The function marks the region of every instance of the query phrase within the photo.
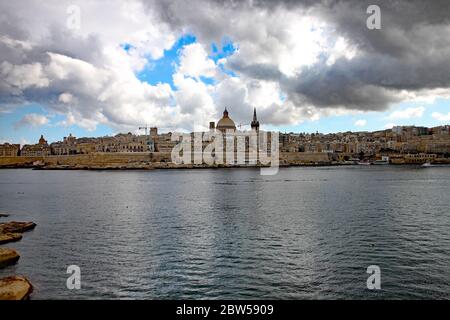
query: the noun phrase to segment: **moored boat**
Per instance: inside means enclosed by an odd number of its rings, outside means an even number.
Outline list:
[[[377,165],[386,165],[390,163],[389,158],[388,156],[382,156],[382,158],[381,159],[375,160],[374,164]]]

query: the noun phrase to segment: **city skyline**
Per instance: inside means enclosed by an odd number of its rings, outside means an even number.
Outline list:
[[[49,143],[61,141],[62,137],[68,136],[72,134],[86,138],[93,138],[108,137],[127,133],[131,133],[138,136],[144,134],[144,128],[150,129],[152,126],[145,124],[128,131],[115,131],[110,130],[80,131],[79,127],[73,126],[69,128],[63,128],[57,131],[62,136],[56,136],[54,131],[47,135],[48,131],[42,126],[34,126],[30,124],[32,128],[28,128],[28,136],[32,140],[24,139],[17,140],[11,139],[0,139],[0,143],[8,143],[24,145],[35,143],[36,137],[41,135],[46,136]],[[331,134],[336,134],[349,132],[354,133],[371,133],[381,131],[390,130],[396,127],[423,127],[430,128],[448,126],[450,121],[440,123],[433,125],[422,125],[414,123],[413,121],[399,122],[405,124],[398,124],[393,123],[378,129],[370,130],[367,125],[366,120],[356,120],[363,123],[355,123],[353,127],[345,127],[337,126],[341,131],[326,130],[322,131],[318,130],[319,126],[317,128],[311,127],[304,127],[300,126],[279,128],[268,125],[262,122],[261,125],[262,129],[277,131],[281,133],[298,134],[312,134],[317,133],[326,135]],[[417,112],[423,113],[422,107],[414,109],[406,109],[403,113],[399,110],[392,114],[397,117],[402,117],[398,114],[409,114]],[[239,130],[250,130],[250,121],[247,120],[248,123],[242,124],[241,122],[237,123]],[[196,127],[201,129],[195,131],[207,131],[206,125]],[[194,131],[183,130],[174,130],[173,132],[194,132]],[[159,130],[159,132],[164,133],[172,132],[171,130]],[[410,120],[416,118],[414,115],[408,117]],[[304,131],[291,131],[296,129]],[[46,125],[51,127],[51,123]],[[37,136],[33,136],[36,132]]]

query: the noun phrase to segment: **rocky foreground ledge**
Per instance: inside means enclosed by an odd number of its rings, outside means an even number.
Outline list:
[[[26,277],[16,275],[3,278],[0,279],[0,300],[23,300],[28,299],[34,287]],[[37,225],[33,222],[22,222],[12,221],[10,222],[0,223],[0,244],[17,241],[22,239],[22,233],[34,229]],[[9,248],[0,248],[0,269],[15,264],[19,260],[20,256],[16,250]]]
[[[22,222],[13,221],[5,223],[0,223],[0,234],[15,233],[21,233],[34,229],[37,225],[33,222]]]
[[[10,265],[14,264],[19,260],[20,256],[17,252],[16,250],[8,248],[0,248],[0,268]]]
[[[18,241],[22,239],[22,234],[20,233],[0,233],[0,244],[4,244],[6,243]]]
[[[25,300],[29,298],[33,290],[33,286],[25,277],[21,276],[11,276],[4,278],[0,279],[0,300]]]

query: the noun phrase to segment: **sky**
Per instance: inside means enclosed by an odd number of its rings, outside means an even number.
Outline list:
[[[262,129],[285,132],[330,132],[382,130],[397,125],[419,125],[431,127],[450,123],[450,2],[445,0],[425,1],[414,0],[374,1],[355,0],[291,1],[250,0],[246,1],[206,0],[127,1],[85,0],[55,1],[24,0],[0,3],[0,142],[36,143],[42,133],[49,142],[61,140],[70,133],[78,137],[112,135],[121,132],[144,133],[137,128],[145,125],[158,127],[160,132],[206,130],[210,121],[219,121],[225,106],[236,124],[248,129],[255,107]],[[378,5],[380,15],[375,17],[376,12],[368,10],[369,5]],[[368,28],[368,21],[379,21],[379,28]]]

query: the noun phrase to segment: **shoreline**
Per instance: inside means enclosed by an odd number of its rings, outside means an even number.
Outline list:
[[[267,168],[272,166],[259,163],[229,164],[214,164],[210,165],[205,163],[199,164],[190,163],[186,164],[176,164],[172,162],[171,153],[139,153],[135,154],[123,153],[96,153],[90,154],[63,156],[27,157],[18,156],[16,157],[0,157],[0,169],[7,169],[26,168],[38,170],[142,170],[171,169],[212,169],[235,168]],[[343,159],[334,159],[337,157],[326,153],[310,153],[282,152],[279,157],[277,167],[317,167],[358,166],[360,165],[354,161],[350,161]],[[426,162],[430,162],[432,166],[450,164],[450,158],[435,158],[431,161],[424,158],[412,161],[409,159],[396,157],[389,163],[370,163],[375,166],[386,165],[421,165]]]
[[[57,167],[53,166],[49,167],[41,166],[1,166],[0,170],[5,169],[26,169],[42,171],[142,171],[165,170],[202,170],[211,169],[215,170],[228,169],[253,169],[270,168],[270,166],[264,166],[260,165],[256,166],[230,165],[211,166],[191,165],[172,165],[174,166],[130,167],[123,166],[117,167],[112,166],[98,167],[76,166],[59,166]],[[381,165],[374,164],[368,165],[350,164],[340,163],[336,164],[332,163],[314,164],[308,164],[303,164],[278,165],[278,168],[287,168],[302,167],[306,168],[329,167],[409,167],[421,167],[422,163],[393,163]],[[449,167],[450,163],[437,163],[430,166],[434,168],[439,167]]]

